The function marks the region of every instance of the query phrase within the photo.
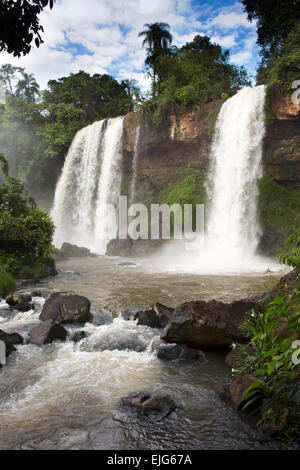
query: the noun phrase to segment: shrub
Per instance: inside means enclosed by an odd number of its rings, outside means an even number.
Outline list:
[[[1,267],[0,268],[0,296],[2,296],[6,294],[10,291],[14,289],[15,285],[15,283],[14,279],[11,274],[10,274],[7,272]]]

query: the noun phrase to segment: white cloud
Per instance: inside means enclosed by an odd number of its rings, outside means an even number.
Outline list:
[[[142,30],[145,23],[164,22],[169,23],[176,46],[192,41],[197,34],[209,34],[213,40],[226,48],[232,48],[233,52],[232,60],[238,63],[245,63],[252,58],[256,38],[253,34],[253,26],[247,22],[246,16],[242,11],[240,4],[234,3],[229,7],[217,10],[210,19],[204,21],[199,8],[195,9],[190,0],[110,0],[57,0],[53,10],[45,9],[40,18],[45,30],[43,37],[45,42],[39,49],[33,48],[29,55],[18,59],[5,53],[0,53],[0,65],[7,62],[26,68],[30,73],[34,73],[42,88],[45,88],[49,79],[54,79],[82,69],[89,73],[108,73],[119,79],[136,78],[144,89],[149,83],[149,79],[143,74],[145,50],[142,46],[142,38],[138,38],[138,33]],[[247,35],[241,41],[238,34],[247,27]],[[204,4],[203,15],[211,14],[211,4],[206,8]]]

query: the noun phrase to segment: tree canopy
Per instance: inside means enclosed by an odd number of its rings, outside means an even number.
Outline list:
[[[281,46],[293,28],[300,19],[300,0],[241,0],[250,21],[256,20],[257,22],[258,43],[261,47],[264,56],[275,53]]]
[[[5,51],[19,57],[29,53],[31,49],[31,45],[33,41],[38,48],[43,41],[40,33],[44,31],[43,27],[39,21],[39,15],[45,7],[49,6],[52,10],[55,0],[0,0],[0,52]]]

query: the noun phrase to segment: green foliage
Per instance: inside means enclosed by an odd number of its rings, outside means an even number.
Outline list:
[[[176,182],[169,183],[168,186],[159,193],[159,198],[158,202],[162,205],[164,203],[169,205],[178,204],[182,206],[185,204],[204,204],[206,199],[206,193],[204,185],[205,176],[201,170],[191,168],[187,168],[177,173],[177,177]]]
[[[5,270],[15,276],[20,276],[22,268],[27,265],[34,268],[38,265],[43,263],[52,253],[52,238],[54,230],[53,222],[47,214],[37,208],[33,199],[24,192],[24,187],[21,181],[8,175],[8,166],[3,156],[1,154],[0,163],[1,163],[5,180],[4,184],[0,185],[0,266]]]
[[[281,261],[289,266],[291,266],[295,268],[300,269],[300,230],[297,230],[289,237],[284,250],[286,254],[285,254],[280,257]]]
[[[0,266],[0,296],[2,296],[6,294],[10,291],[14,289],[15,285],[15,283],[14,279],[11,274],[10,274],[7,272]]]
[[[16,1],[1,1],[0,6],[0,51],[6,51],[13,54],[15,56],[27,55],[31,49],[32,40],[38,48],[42,42],[43,43],[40,33],[43,32],[43,28],[39,22],[39,15],[48,4],[50,9],[53,7],[55,0],[20,0]]]
[[[222,95],[231,96],[244,86],[249,86],[251,83],[244,68],[239,68],[231,64],[228,50],[223,51],[221,46],[212,43],[208,37],[195,36],[194,40],[179,49],[173,47],[168,54],[160,55],[156,60],[155,65],[157,73],[160,78],[157,95],[147,104],[155,109],[155,116],[156,122],[162,121],[165,113],[182,106],[194,106],[196,109],[200,104],[215,100],[222,99]]]
[[[269,55],[263,59],[258,70],[257,79],[258,84],[262,84],[267,83],[271,84],[276,83],[280,85],[281,89],[287,92],[291,92],[291,88],[294,81],[299,79],[300,75],[300,20],[287,37],[285,41],[278,52],[278,49],[275,54]]]
[[[269,54],[271,54],[277,51],[295,25],[300,19],[300,0],[287,0],[283,1],[275,0],[241,0],[241,2],[244,6],[247,13],[249,21],[256,20],[257,23],[258,43],[262,48],[262,55],[266,57]]]
[[[247,346],[239,345],[239,350],[243,353],[234,373],[252,375],[258,379],[243,393],[246,401],[245,409],[259,396],[269,399],[268,411],[263,415],[262,421],[270,421],[281,422],[283,415],[288,415],[285,425],[281,431],[299,434],[300,430],[299,423],[300,399],[299,391],[300,369],[300,341],[295,341],[300,331],[300,297],[295,296],[291,301],[281,297],[275,297],[268,305],[266,313],[258,313],[254,311],[250,313],[242,326],[244,332],[250,341]],[[286,326],[286,334],[278,336],[276,329],[281,326]]]
[[[68,148],[76,132],[94,121],[123,115],[132,110],[134,105],[140,98],[138,89],[134,81],[126,80],[120,83],[110,76],[96,74],[92,76],[82,71],[56,80],[49,80],[48,89],[39,95],[38,91],[39,87],[32,74],[28,74],[22,69],[5,63],[0,69],[0,79],[4,81],[6,92],[6,100],[5,105],[0,105],[0,152],[4,152],[10,164],[12,176],[21,178],[35,196],[40,196],[40,192],[52,194],[57,175],[51,173],[51,167],[55,169],[62,164]],[[41,97],[38,102],[37,96]]]
[[[262,225],[268,233],[273,235],[279,246],[283,247],[287,239],[292,233],[294,231],[300,227],[300,184],[298,183],[281,184],[276,182],[269,176],[264,176],[259,182],[259,195],[258,208]]]

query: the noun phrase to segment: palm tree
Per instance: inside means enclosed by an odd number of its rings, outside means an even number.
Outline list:
[[[17,89],[16,92],[17,96],[22,96],[29,102],[35,101],[35,97],[39,92],[39,86],[35,79],[33,74],[28,74],[22,71],[23,79],[19,80],[17,85]]]
[[[147,65],[153,68],[153,81],[154,89],[156,86],[156,79],[157,73],[155,63],[159,56],[165,53],[168,49],[168,48],[172,43],[172,36],[169,31],[170,27],[167,23],[157,22],[143,25],[147,28],[139,33],[138,37],[144,36],[143,46],[148,45],[146,64]],[[158,77],[157,77],[159,82],[159,75]]]

